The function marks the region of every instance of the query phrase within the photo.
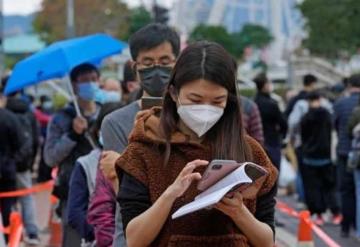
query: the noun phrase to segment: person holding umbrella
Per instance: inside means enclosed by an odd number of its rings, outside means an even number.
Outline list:
[[[80,246],[80,238],[76,232],[69,226],[66,219],[67,217],[66,206],[68,197],[69,183],[70,177],[76,161],[79,157],[87,154],[93,149],[94,145],[89,131],[97,118],[100,110],[100,105],[95,102],[96,94],[99,87],[99,81],[100,73],[96,67],[89,63],[85,63],[77,66],[71,70],[70,77],[72,85],[79,108],[81,116],[77,113],[73,103],[69,104],[65,108],[54,114],[53,118],[48,127],[44,151],[44,161],[51,167],[59,166],[59,172],[53,193],[56,196],[60,199],[60,210],[63,226],[63,242],[62,246]]]

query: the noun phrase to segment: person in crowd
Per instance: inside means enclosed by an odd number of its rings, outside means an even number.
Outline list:
[[[236,67],[231,56],[218,43],[198,42],[187,47],[180,56],[176,63],[165,94],[162,109],[154,108],[142,113],[137,119],[136,124],[130,138],[129,146],[116,162],[120,183],[118,200],[120,204],[124,230],[128,246],[166,246],[173,245],[202,246],[212,245],[217,246],[274,246],[274,217],[277,171],[258,142],[245,134],[236,86]],[[203,210],[174,221],[170,219],[171,212],[183,205],[192,201],[198,192],[192,184],[201,178],[201,173],[211,159],[222,159],[235,160],[239,162],[252,161],[258,164],[269,172],[266,181],[259,186],[259,191],[256,198],[244,200],[240,192],[236,192],[232,197],[225,197],[211,210]]]
[[[316,88],[316,84],[318,80],[315,76],[311,74],[308,74],[303,77],[303,88],[297,95],[290,99],[290,100],[285,111],[285,115],[288,117],[291,113],[292,112],[295,105],[298,101],[302,99],[306,99],[307,94],[310,92],[315,90]]]
[[[97,172],[96,177],[95,187],[92,195],[90,199],[87,217],[88,223],[93,226],[97,247],[120,246],[120,244],[125,244],[124,242],[118,243],[116,241],[113,243],[115,231],[115,216],[117,208],[116,207],[116,197],[118,189],[118,182],[116,174],[113,168],[112,174],[108,174],[105,176],[103,171],[99,169]],[[120,236],[115,236],[118,238]],[[122,226],[121,221],[120,224]]]
[[[258,107],[255,102],[254,102],[250,99],[246,97],[241,95],[240,98],[240,103],[243,115],[243,119],[244,129],[245,129],[247,134],[252,137],[256,140],[261,144],[263,145],[264,143],[264,138],[263,127],[260,112]]]
[[[300,123],[302,118],[307,112],[309,108],[309,104],[305,97],[305,99],[298,99],[293,108],[293,109],[288,117],[288,139],[290,144],[295,150],[297,161],[299,173],[297,173],[297,179],[296,183],[297,191],[299,196],[299,200],[301,203],[305,201],[305,194],[303,186],[302,177],[302,173],[301,169],[303,168],[303,159],[301,147]],[[328,99],[321,97],[321,106],[327,108],[331,114],[333,112],[332,105]],[[308,88],[304,93],[304,97],[312,91]],[[312,81],[306,77],[305,75],[304,80],[304,85],[306,81]]]
[[[93,125],[98,116],[101,106],[97,104],[95,100],[98,87],[99,78],[100,74],[96,67],[90,64],[86,63],[77,66],[71,70],[70,77],[72,84],[80,110],[81,116],[77,115],[75,107],[73,103],[68,105],[63,109],[55,113],[48,127],[47,135],[45,144],[44,157],[46,163],[51,167],[59,166],[59,172],[54,188],[53,194],[60,199],[60,212],[62,217],[63,231],[63,246],[71,247],[80,245],[80,239],[77,233],[68,225],[67,218],[66,208],[68,197],[68,189],[70,177],[76,161],[80,157],[89,153],[94,148],[94,140],[89,131]]]
[[[136,73],[134,73],[133,62],[130,60],[125,63],[123,73],[123,79],[121,82],[122,89],[123,93],[124,102],[129,103],[139,99],[138,95],[141,88],[139,81],[136,78]]]
[[[21,129],[20,123],[15,114],[10,111],[6,109],[7,101],[7,97],[3,94],[4,90],[4,85],[3,80],[0,86],[0,157],[0,192],[7,192],[16,190],[16,171],[17,169],[16,165],[18,158],[19,151],[21,150],[24,138],[21,134],[20,127]],[[8,227],[10,223],[10,216],[12,208],[15,203],[15,198],[0,198],[0,206],[1,210],[2,222],[4,227]]]
[[[46,95],[41,95],[40,98],[40,102],[39,106],[35,109],[34,113],[40,125],[40,133],[41,137],[40,144],[41,152],[38,171],[38,175],[37,180],[39,183],[48,181],[52,178],[51,176],[52,168],[46,165],[44,158],[44,145],[46,137],[47,128],[52,116],[54,110],[53,107],[53,103],[50,97]]]
[[[102,119],[111,112],[121,107],[123,103],[117,102],[119,103],[107,103],[102,106],[101,110],[92,130],[95,138],[96,138],[98,147],[94,149],[88,154],[77,159],[76,164],[70,178],[69,193],[67,208],[67,219],[70,226],[75,229],[82,239],[82,242],[90,245],[95,239],[93,228],[93,226],[87,222],[87,214],[89,206],[89,200],[94,191],[96,179],[96,175],[100,158],[103,140],[102,140],[100,131]],[[101,246],[100,245],[97,241],[97,246]]]
[[[274,99],[271,98],[271,94],[273,86],[271,81],[262,73],[257,76],[254,80],[256,84],[257,88],[257,93],[255,97],[255,101],[260,111],[264,133],[265,140],[264,145],[265,149],[271,160],[274,165],[280,170],[281,153],[282,143],[283,139],[286,137],[287,129],[287,124],[286,120],[284,116],[281,112],[277,103]]]
[[[353,170],[354,175],[356,199],[356,233],[355,235],[358,240],[360,240],[360,182],[360,148],[359,150],[360,144],[360,101],[354,109],[349,119],[348,124],[348,132],[351,137],[351,150],[348,155],[348,159],[347,166],[348,170]]]
[[[9,95],[7,101],[6,108],[15,114],[21,124],[21,128],[19,130],[24,138],[22,141],[19,158],[16,163],[17,169],[16,177],[17,189],[28,189],[32,187],[32,172],[39,145],[39,137],[40,139],[39,127],[32,108],[29,104],[28,98],[19,92],[14,93]],[[18,199],[20,203],[22,216],[26,233],[24,241],[31,245],[37,245],[40,243],[39,238],[39,230],[36,222],[35,207],[34,199],[32,194],[19,197]],[[5,83],[6,86],[7,79]]]
[[[321,95],[315,91],[308,94],[307,98],[309,105],[309,111],[302,117],[300,125],[303,164],[302,175],[305,193],[305,201],[311,214],[314,216],[314,222],[321,227],[324,223],[323,215],[329,207],[333,215],[332,223],[338,226],[341,222],[342,218],[340,214],[340,210],[336,196],[336,171],[335,167],[332,163],[331,157],[332,137],[332,117],[329,111],[325,108],[321,106]]]
[[[122,98],[123,94],[121,86],[121,85],[119,81],[113,78],[105,78],[99,88],[96,94],[96,102],[103,104],[107,103],[116,102],[120,102],[124,100]]]
[[[360,74],[354,74],[348,79],[349,87],[348,91],[350,96],[343,96],[336,101],[334,105],[334,122],[338,137],[337,152],[338,174],[338,180],[340,184],[341,204],[341,207],[343,218],[341,225],[341,235],[347,238],[352,227],[355,227],[356,211],[354,175],[353,171],[347,169],[348,154],[351,146],[351,136],[348,130],[348,121],[355,107],[359,104],[360,96]]]
[[[143,97],[161,97],[168,82],[172,68],[180,51],[180,39],[177,33],[166,25],[158,24],[150,24],[144,27],[131,36],[129,43],[130,51],[133,61],[133,68],[136,72],[137,79],[140,83]],[[104,172],[105,178],[108,173],[113,174],[115,162],[128,145],[128,136],[133,128],[136,114],[141,110],[141,99],[140,99],[106,116],[102,124],[101,131],[104,142],[104,150],[101,161],[101,168],[99,172]],[[94,193],[99,195],[92,198],[89,214],[89,217],[94,219],[93,214],[100,218],[102,214],[107,214],[106,209],[111,205],[116,203],[111,196],[102,198],[97,191],[103,190],[102,185],[107,183],[104,181],[96,184]],[[125,246],[125,241],[119,207],[116,207],[116,230],[114,242],[114,246]],[[111,182],[116,184],[117,177],[109,175]],[[109,236],[103,230],[97,235]],[[96,204],[103,208],[93,207],[92,204]],[[112,195],[113,192],[108,191],[108,195]],[[95,229],[102,230],[101,226]],[[97,175],[102,179],[104,176]]]

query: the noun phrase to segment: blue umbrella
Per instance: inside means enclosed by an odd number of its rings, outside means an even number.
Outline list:
[[[105,34],[96,34],[57,42],[25,59],[17,63],[10,77],[5,89],[4,93],[7,94],[17,91],[25,87],[33,85],[43,81],[55,78],[61,78],[67,76],[71,69],[78,65],[86,62],[97,63],[103,59],[114,54],[120,53],[123,49],[127,47],[126,43],[117,40]]]

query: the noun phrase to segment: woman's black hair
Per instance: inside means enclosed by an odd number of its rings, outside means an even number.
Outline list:
[[[177,61],[172,73],[164,98],[160,127],[167,142],[165,153],[165,164],[167,163],[170,155],[171,149],[170,141],[171,135],[177,128],[179,117],[177,110],[177,106],[171,96],[171,90],[175,90],[178,93],[185,84],[199,79],[203,79],[219,85],[227,89],[228,93],[227,105],[224,110],[224,114],[214,127],[209,130],[205,137],[205,141],[209,142],[211,146],[214,159],[231,159],[239,162],[243,162],[251,159],[251,150],[245,139],[240,103],[238,99],[238,92],[236,84],[236,78],[237,66],[235,61],[226,51],[223,47],[216,43],[203,41],[190,44],[181,54]]]

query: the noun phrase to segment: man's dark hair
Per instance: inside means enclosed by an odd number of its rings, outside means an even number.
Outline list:
[[[71,70],[70,75],[71,82],[76,82],[79,76],[87,73],[96,72],[99,77],[100,75],[100,73],[98,69],[93,65],[89,63],[84,63],[75,67]]]
[[[321,94],[319,91],[312,91],[314,92],[310,92],[307,96],[307,98],[306,96],[307,100],[311,101],[315,101],[320,99],[322,95]]]
[[[163,24],[157,23],[153,23],[147,25],[139,30],[131,36],[129,42],[130,52],[133,60],[135,61],[141,51],[146,51],[156,47],[160,45],[165,42],[169,42],[171,44],[173,52],[176,57],[179,55],[180,49],[180,39],[178,34],[174,30],[167,26]]]
[[[131,61],[127,61],[124,66],[123,76],[123,80],[121,82],[121,86],[124,93],[129,93],[127,86],[127,82],[132,81],[136,81],[136,77],[132,65]]]
[[[317,77],[311,74],[308,74],[304,76],[303,79],[303,85],[305,86],[309,86],[317,82],[318,81]]]
[[[360,73],[356,74],[354,74],[349,77],[348,82],[351,87],[353,87],[360,88]]]
[[[268,81],[268,79],[265,73],[261,73],[259,74],[255,77],[253,81],[255,82],[256,86],[258,91],[261,91],[264,87],[265,85]]]
[[[124,66],[123,79],[126,82],[131,81],[135,81],[136,79],[135,72],[134,74],[134,69],[133,69],[131,61],[127,61],[129,62],[126,62]]]

